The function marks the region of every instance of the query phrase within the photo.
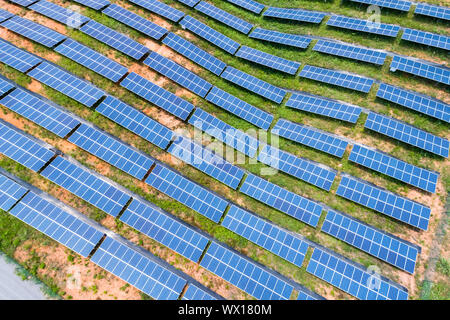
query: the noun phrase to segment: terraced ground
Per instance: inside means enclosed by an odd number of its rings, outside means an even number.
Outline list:
[[[411,299],[420,299],[425,275],[434,284],[423,298],[448,299],[450,285],[448,276],[449,244],[447,232],[435,242],[436,234],[446,229],[445,203],[450,185],[450,168],[448,159],[406,144],[364,128],[368,112],[372,111],[399,119],[437,136],[450,140],[448,123],[376,97],[378,82],[373,85],[368,94],[315,81],[270,69],[229,54],[171,21],[124,0],[111,2],[138,14],[197,45],[228,65],[288,91],[282,103],[278,104],[239,87],[194,63],[163,44],[97,11],[72,1],[49,1],[77,12],[120,32],[199,75],[213,85],[273,115],[272,129],[280,118],[321,129],[345,138],[350,143],[341,159],[318,150],[269,134],[268,141],[272,143],[278,141],[280,149],[320,163],[339,172],[329,191],[279,171],[264,178],[281,187],[345,213],[370,225],[421,247],[413,275],[397,268],[321,231],[326,215],[323,211],[316,227],[311,226],[229,187],[178,159],[95,111],[1,62],[0,74],[29,90],[45,97],[134,147],[176,170],[185,176],[244,208],[366,267],[377,266],[380,274],[407,288]],[[355,299],[351,295],[308,273],[306,268],[314,250],[311,246],[300,268],[174,200],[141,180],[126,173],[1,105],[1,119],[47,143],[91,169],[119,184],[250,258],[328,299]],[[137,299],[150,297],[6,213],[0,211],[0,249],[23,265],[66,299]],[[374,79],[436,98],[444,102],[448,111],[450,102],[449,85],[400,72],[389,71],[391,56],[380,66],[325,54],[312,50],[315,40],[305,50],[253,39],[177,1],[167,0],[167,4],[197,19],[239,43],[301,64],[300,70],[306,65],[345,71]],[[226,299],[253,299],[250,295],[210,272],[204,268],[84,201],[52,182],[1,154],[0,167],[58,199],[159,257]],[[268,18],[247,11],[226,1],[210,0],[208,2],[259,27],[288,33],[330,38],[433,62],[448,66],[449,58],[448,51],[391,38],[328,27],[325,20],[319,25]],[[0,0],[0,8],[46,26],[83,44],[117,62],[139,75],[164,88],[236,128],[245,131],[252,129],[255,135],[257,127],[209,102],[149,68],[146,64],[117,51],[82,32],[59,23],[33,11],[12,3]],[[1,27],[0,37],[83,78],[109,94],[120,99],[171,129],[185,134],[194,132],[193,126],[132,93],[120,85],[67,58],[55,51]],[[343,172],[430,207],[431,214],[427,230],[421,230],[335,195]],[[348,161],[351,147],[355,142],[379,149],[413,165],[440,172],[436,192],[430,193]],[[285,103],[297,90],[341,101],[364,108],[355,124],[290,108]],[[367,19],[372,13],[366,13],[366,6],[344,1],[261,1],[263,5],[269,6],[301,8]],[[450,36],[450,22],[392,10],[381,9],[381,22]],[[250,174],[259,175],[269,167],[246,156],[244,164],[238,164]],[[450,2],[427,1],[449,7]],[[81,277],[81,285],[69,285],[76,281],[77,275]],[[298,298],[296,289],[290,299]],[[222,142],[215,140],[214,144],[222,147]],[[438,258],[437,266],[429,263]],[[236,151],[235,157],[244,157]],[[265,137],[259,132],[259,140]]]

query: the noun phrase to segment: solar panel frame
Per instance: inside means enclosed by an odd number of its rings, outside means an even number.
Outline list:
[[[393,72],[400,71],[431,80],[448,85],[450,85],[450,69],[444,66],[438,65],[422,60],[406,57],[395,55],[392,60],[390,67],[390,71]]]
[[[450,21],[450,8],[447,7],[434,5],[426,3],[422,2],[418,3],[414,12],[414,14],[424,15],[427,16],[446,20]]]
[[[21,49],[6,41],[0,38],[0,62],[1,62],[23,73],[29,70],[41,62],[42,62],[42,59],[26,51]]]
[[[380,35],[390,37],[397,37],[400,27],[396,25],[377,23],[367,20],[353,18],[344,16],[332,15],[326,24],[331,27],[342,28],[362,32]]]
[[[142,7],[167,19],[173,22],[177,22],[185,16],[185,13],[166,4],[156,0],[130,0],[130,2],[137,5]]]
[[[384,8],[393,9],[406,12],[410,12],[409,11],[412,5],[412,2],[408,1],[398,0],[351,0],[349,1],[371,5],[375,5]]]
[[[4,211],[9,211],[26,193],[30,190],[17,182],[10,178],[0,173],[0,209]]]
[[[297,48],[306,49],[309,45],[313,39],[306,36],[293,34],[284,33],[273,30],[264,29],[257,26],[249,35],[249,37],[252,38],[274,43],[293,47]]]
[[[263,17],[267,17],[288,20],[292,20],[301,22],[305,22],[317,24],[321,23],[327,14],[323,12],[314,11],[306,10],[298,8],[288,8],[270,7],[263,13]]]
[[[35,3],[28,7],[28,8],[45,16],[56,21],[66,25],[69,27],[77,29],[83,24],[91,19],[77,12],[73,11],[69,8],[65,8],[58,5],[54,3],[44,0],[40,0]]]
[[[0,9],[0,23],[12,17],[13,15],[14,17],[14,14],[6,10],[2,9]]]
[[[217,298],[212,295],[208,292],[192,284],[189,284],[184,294],[183,295],[182,300],[191,300],[202,301],[213,300],[217,300]]]
[[[439,34],[432,33],[414,29],[407,28],[403,28],[403,33],[401,39],[403,40],[421,44],[438,48],[446,50],[450,50],[450,37]]]
[[[249,0],[226,0],[229,2],[235,5],[252,12],[256,14],[260,14],[265,7],[264,5],[259,3],[255,1]]]
[[[106,6],[110,5],[110,2],[106,0],[73,0],[73,1],[98,11]]]

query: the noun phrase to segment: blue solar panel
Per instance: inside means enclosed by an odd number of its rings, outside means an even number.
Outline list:
[[[340,196],[355,202],[408,224],[423,230],[427,230],[431,212],[430,208],[418,203],[393,193],[362,180],[344,174],[337,190],[336,194]]]
[[[75,118],[63,110],[58,106],[49,101],[44,100],[32,93],[18,88],[0,100],[0,104],[30,120],[57,135],[62,138],[68,135],[80,122]]]
[[[306,10],[298,8],[287,8],[269,7],[263,14],[264,17],[268,17],[289,20],[299,21],[303,22],[307,22],[317,24],[321,23],[327,13]]]
[[[208,218],[217,223],[220,219],[228,205],[228,201],[220,197],[209,190],[189,180],[178,173],[158,163],[151,172],[146,182],[158,190],[164,193],[190,208],[198,212]]]
[[[415,166],[374,149],[355,144],[349,157],[349,160],[378,172],[385,174],[391,177],[432,193],[436,192],[436,186],[439,175],[439,173],[421,168]]]
[[[232,68],[234,67],[227,66],[221,77],[231,82],[248,90],[266,98],[279,104],[281,103],[288,91],[275,86],[248,74],[238,69]]]
[[[74,163],[62,157],[57,157],[42,171],[41,175],[77,196],[114,217],[118,215],[125,206],[131,197],[124,192],[120,190],[102,176],[95,174],[82,166]]]
[[[99,10],[110,4],[110,2],[106,0],[73,0],[73,1],[81,4],[95,10]]]
[[[39,0],[8,0],[11,2],[25,7],[38,1]]]
[[[92,252],[103,236],[103,233],[60,207],[61,204],[51,201],[30,191],[9,213],[24,222],[86,258]]]
[[[239,151],[253,158],[255,155],[259,145],[259,141],[255,138],[231,126],[208,113],[201,109],[197,108],[189,119],[190,124],[199,129]]]
[[[421,44],[438,48],[446,50],[450,50],[450,37],[438,34],[413,29],[405,28],[404,29],[401,40],[404,40]]]
[[[135,287],[151,297],[158,300],[177,300],[186,284],[186,280],[163,265],[161,260],[147,252],[142,252],[130,247],[125,244],[107,236],[98,249],[93,255],[91,261]]]
[[[15,86],[12,82],[8,81],[0,75],[0,96],[1,96],[8,92],[12,89],[16,87]]]
[[[0,119],[0,153],[9,158],[36,172],[40,170],[55,154],[55,153],[41,143],[41,141],[30,137],[20,130]]]
[[[168,150],[169,153],[212,177],[225,184],[233,189],[237,188],[244,175],[244,171],[238,167],[233,165],[207,148],[183,136],[178,136],[176,140],[170,146]]]
[[[68,139],[68,141],[89,152],[97,157],[123,171],[140,180],[142,180],[149,170],[152,165],[154,164],[155,160],[146,154],[99,130],[87,124],[82,124]]]
[[[4,41],[0,38],[0,62],[1,62],[23,73],[24,73],[32,68],[43,60],[38,57],[16,47],[8,42]]]
[[[145,54],[149,52],[148,48],[125,35],[124,35],[93,20],[91,20],[80,28],[80,31],[86,34],[131,57],[137,60],[141,59]]]
[[[190,7],[194,7],[200,0],[177,0],[177,1],[182,3]]]
[[[438,18],[450,21],[450,8],[447,7],[434,5],[426,3],[418,3],[414,12],[416,14],[423,15],[431,17]]]
[[[1,9],[0,10],[0,22],[2,22],[12,17],[13,15],[14,17],[14,14],[8,11]]]
[[[104,96],[104,92],[90,83],[79,78],[58,67],[47,62],[43,62],[27,74],[32,77],[50,87],[75,100],[86,106],[91,107]]]
[[[274,147],[267,145],[266,144],[258,156],[258,160],[274,168],[282,171],[297,178],[307,182],[325,190],[329,191],[337,173],[336,171],[319,163],[317,163],[307,159],[298,157]]]
[[[355,247],[386,262],[410,273],[414,273],[415,266],[418,255],[420,251],[420,247],[371,226],[340,212],[329,210],[322,227],[322,231]]]
[[[257,14],[260,14],[265,7],[264,5],[252,0],[226,0],[240,7],[250,11]]]
[[[156,0],[130,0],[130,2],[142,7],[150,11],[168,19],[174,22],[178,22],[181,18],[185,16],[183,12],[172,7],[164,3],[160,2]]]
[[[299,68],[301,63],[294,61],[287,60],[271,54],[245,46],[242,46],[236,54],[236,56],[256,63],[267,67],[287,73],[293,75],[295,75]]]
[[[41,0],[28,7],[30,9],[59,22],[68,26],[72,28],[79,28],[83,24],[90,20],[89,18],[84,16],[77,12],[73,11],[69,8],[65,8],[51,2],[45,0]]]
[[[273,133],[285,138],[308,146],[315,149],[322,151],[341,158],[343,155],[348,145],[348,142],[334,135],[324,131],[319,130],[315,128],[288,121],[284,119],[279,119],[279,120],[272,130]]]
[[[142,17],[135,13],[115,4],[111,4],[111,5],[105,8],[102,12],[108,16],[138,31],[154,39],[159,40],[168,32],[166,29]]]
[[[192,104],[170,92],[154,84],[148,80],[133,72],[132,72],[121,82],[121,86],[129,90],[137,95],[154,104],[177,117],[183,120],[187,118],[194,108]]]
[[[0,209],[6,211],[10,210],[12,206],[18,202],[25,194],[29,190],[16,182],[5,176],[0,173]]]
[[[126,67],[104,56],[84,45],[71,39],[67,39],[55,48],[55,51],[63,55],[85,67],[88,68],[114,82],[118,82],[128,71]]]
[[[312,40],[312,38],[305,36],[280,32],[272,30],[263,29],[258,27],[259,28],[255,28],[249,36],[251,38],[262,40],[270,42],[304,49],[307,48]]]
[[[190,284],[189,285],[184,294],[182,298],[182,300],[205,300],[203,301],[210,300],[217,300],[216,297],[194,285]]]
[[[24,18],[17,16],[13,16],[13,17],[1,23],[0,26],[4,27],[31,40],[50,48],[67,38],[67,37],[55,31],[44,26]]]
[[[296,300],[309,301],[322,300],[326,300],[325,298],[321,296],[316,293],[305,288],[297,288],[295,289],[299,290],[298,296]]]
[[[355,263],[331,251],[318,248],[314,248],[312,256],[307,269],[308,272],[357,298],[361,300],[407,300],[408,296],[407,289],[367,269],[363,266]]]
[[[242,185],[240,189],[241,192],[272,207],[293,217],[314,227],[316,227],[320,218],[323,208],[321,205],[315,202],[282,188],[255,175],[249,174]]]
[[[204,24],[201,22],[190,16],[185,16],[179,23],[183,28],[188,30],[192,32],[198,36],[208,41],[222,49],[228,53],[233,54],[237,51],[240,46],[240,44],[228,37]]]
[[[293,292],[293,287],[278,276],[245,257],[215,242],[212,242],[200,264],[201,266],[259,300],[288,300]]]
[[[384,8],[395,9],[401,11],[407,12],[411,9],[412,2],[408,1],[396,0],[351,0],[349,1],[356,2],[371,5],[373,5]]]
[[[175,62],[155,52],[151,52],[149,56],[145,59],[144,63],[151,68],[163,75],[167,77],[178,84],[186,88],[196,94],[204,98],[212,86],[209,82],[198,76],[194,73],[181,66]]]
[[[232,204],[222,223],[222,226],[234,232],[280,257],[290,262],[299,267],[301,267],[310,244],[300,235],[290,232],[252,213],[240,208]]]
[[[362,77],[357,75],[348,73],[343,71],[337,71],[329,69],[321,68],[309,65],[307,65],[301,70],[300,77],[306,78],[330,84],[334,85],[367,93],[369,92],[375,80],[368,78]]]
[[[446,122],[450,122],[450,106],[442,101],[421,94],[383,83],[381,83],[377,93],[377,97],[387,100],[416,111],[441,120]]]
[[[164,150],[170,142],[173,136],[173,132],[169,129],[156,121],[147,116],[143,113],[119,100],[111,96],[107,96],[96,109],[96,111],[139,136]]]
[[[342,16],[332,15],[328,21],[326,25],[334,27],[341,28],[363,32],[375,34],[392,37],[397,37],[400,27],[396,25],[384,24],[371,21],[353,18]]]
[[[248,34],[253,27],[252,24],[229,13],[223,10],[204,1],[202,1],[194,7],[195,9],[210,17],[223,23],[232,28],[245,34]]]
[[[362,47],[356,46],[338,42],[321,39],[320,38],[312,50],[316,51],[329,54],[352,59],[366,62],[371,63],[378,65],[383,65],[385,61],[387,56],[386,52],[379,51]]]
[[[142,200],[133,199],[132,201],[120,218],[121,221],[187,258],[195,262],[199,260],[209,240],[204,236],[189,226],[172,217],[161,209],[152,204]]]
[[[390,71],[394,72],[398,70],[418,76],[424,78],[432,80],[449,85],[450,85],[450,69],[444,66],[436,65],[422,60],[411,58],[398,56],[394,56],[392,62],[390,66]]]
[[[447,158],[449,155],[450,142],[448,140],[432,134],[396,119],[372,112],[370,112],[365,124],[365,128],[372,130],[403,142],[438,155]]]

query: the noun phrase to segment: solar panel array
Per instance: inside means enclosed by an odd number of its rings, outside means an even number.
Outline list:
[[[332,134],[319,130],[315,128],[288,121],[280,118],[272,130],[272,132],[282,137],[330,154],[342,158],[343,155],[348,145],[348,142]]]
[[[26,7],[35,2],[39,0],[10,0],[10,2]]]
[[[407,12],[411,9],[412,2],[408,1],[396,0],[351,0],[349,1],[356,2],[370,5],[374,5],[385,8],[394,9],[401,11]]]
[[[301,158],[276,148],[266,144],[258,156],[258,160],[274,168],[282,171],[297,178],[307,182],[325,190],[329,191],[333,182],[337,172],[325,166],[307,159]]]
[[[401,40],[404,40],[421,44],[438,48],[446,50],[450,50],[450,37],[442,35],[408,28],[404,28]]]
[[[414,12],[416,14],[432,17],[446,20],[450,21],[450,8],[442,6],[439,6],[420,2],[422,3],[418,3]]]
[[[316,227],[320,218],[323,208],[321,205],[315,202],[282,188],[259,177],[249,173],[239,190],[243,193],[272,207],[314,227]]]
[[[222,226],[234,232],[256,244],[278,256],[290,262],[299,267],[301,267],[309,246],[308,242],[301,236],[285,230],[278,226],[232,204],[222,223]]]
[[[2,77],[1,78],[1,74],[0,77],[0,96],[6,93],[15,87],[10,81],[8,81]]]
[[[156,164],[145,182],[165,194],[217,223],[220,219],[228,205],[228,202],[207,189],[191,181],[172,170],[160,164]]]
[[[161,55],[155,52],[151,52],[149,56],[145,59],[144,63],[151,68],[163,75],[167,77],[178,84],[186,88],[196,94],[204,98],[212,86],[209,82],[198,76],[194,73],[181,66],[172,60]]]
[[[349,161],[351,161],[401,181],[409,184],[426,191],[433,193],[436,191],[436,186],[439,173],[420,168],[386,154],[376,150],[355,144],[349,157]]]
[[[293,288],[291,285],[258,265],[252,261],[222,246],[215,242],[212,242],[205,255],[200,263],[201,266],[249,294],[259,300],[288,300],[292,294]]]
[[[68,26],[72,28],[79,28],[83,24],[90,20],[89,18],[84,16],[77,12],[71,10],[67,8],[62,7],[54,3],[45,0],[41,0],[28,7],[30,9],[59,22]]]
[[[200,0],[176,0],[190,7],[194,7]]]
[[[264,29],[257,26],[249,35],[249,37],[252,38],[285,45],[303,49],[307,48],[312,40],[313,39],[305,36],[286,33],[279,32],[277,31]]]
[[[337,71],[329,69],[321,68],[309,65],[306,65],[302,70],[299,77],[302,77],[326,83],[367,93],[369,92],[375,80],[368,78],[362,77],[354,74],[350,74],[342,71]]]
[[[130,2],[142,7],[161,16],[166,18],[174,22],[178,22],[181,18],[185,16],[183,12],[161,2],[156,0],[130,0]]]
[[[364,127],[416,147],[446,158],[449,156],[450,143],[448,140],[432,134],[396,119],[372,112],[370,111]]]
[[[12,180],[5,176],[0,173],[0,209],[6,211],[10,210],[25,194],[29,190]]]
[[[449,85],[450,85],[450,69],[442,66],[440,66],[425,62],[425,61],[412,58],[398,56],[394,56],[392,62],[390,66],[390,71],[394,72],[398,70],[418,76],[432,80]]]
[[[255,1],[251,0],[226,0],[240,7],[250,11],[257,14],[260,14],[265,7],[265,6]]]
[[[263,14],[264,17],[268,17],[282,19],[313,23],[317,24],[321,23],[326,15],[326,13],[314,11],[305,10],[297,8],[287,8],[269,7]]]
[[[210,17],[223,23],[232,28],[245,34],[248,34],[253,27],[252,24],[229,13],[223,10],[204,1],[202,1],[196,5],[195,9]]]
[[[106,0],[72,0],[74,1],[95,10],[99,10],[106,6],[110,4],[110,2]]]
[[[397,37],[400,27],[396,25],[394,25],[379,23],[368,20],[364,20],[348,17],[342,16],[332,15],[327,22],[328,26],[353,30],[363,32],[375,34],[392,37]]]
[[[102,177],[98,175],[94,174],[83,167],[61,157],[57,157],[42,171],[41,175],[89,203],[114,217],[118,215],[125,206],[131,197],[119,189]]]
[[[189,284],[189,285],[184,294],[182,298],[182,300],[195,300],[200,301],[213,300],[217,300],[217,299],[207,292],[203,290],[192,284]]]
[[[25,51],[20,49],[8,42],[4,41],[0,38],[0,62],[1,62],[23,73],[24,73],[41,62],[43,60],[33,55]]]
[[[183,28],[188,30],[192,32],[198,36],[208,41],[229,53],[234,55],[240,46],[240,44],[228,37],[204,24],[201,22],[190,16],[185,16],[179,23]]]
[[[12,17],[13,15],[14,17],[14,14],[8,11],[1,9],[0,10],[0,22],[2,22]]]

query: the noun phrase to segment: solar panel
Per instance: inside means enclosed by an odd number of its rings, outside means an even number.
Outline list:
[[[102,12],[108,16],[138,31],[156,40],[159,40],[169,31],[164,28],[154,23],[149,20],[144,18],[139,15],[124,8],[115,4],[111,4],[111,5],[105,8]]]
[[[441,101],[428,96],[422,95],[421,94],[383,83],[381,83],[377,93],[377,97],[387,100],[416,111],[441,120],[446,122],[450,122],[450,106]]]
[[[36,172],[40,170],[55,154],[39,140],[30,137],[20,130],[0,119],[0,153],[7,157]]]
[[[208,113],[201,109],[197,108],[189,119],[190,124],[199,129],[239,151],[253,158],[256,154],[260,142],[255,138],[231,126]]]
[[[257,14],[260,14],[265,7],[265,6],[255,1],[251,0],[226,0],[240,7]]]
[[[72,28],[79,28],[83,24],[90,20],[89,18],[82,15],[78,12],[73,11],[69,8],[65,8],[51,2],[45,0],[41,0],[37,2],[30,6],[28,8],[37,12],[43,15],[68,26]]]
[[[299,68],[301,63],[294,61],[292,61],[275,56],[262,51],[251,48],[246,46],[242,46],[236,54],[236,56],[276,70],[284,72],[293,75],[295,75]]]
[[[391,37],[397,37],[398,33],[400,30],[400,26],[374,22],[369,20],[365,20],[353,18],[342,16],[332,15],[328,21],[327,20],[327,25],[330,26],[340,28],[375,34]]]
[[[103,233],[65,210],[57,204],[47,199],[30,191],[9,213],[24,222],[65,246],[84,257],[88,257],[103,237]]]
[[[266,98],[276,103],[280,104],[284,98],[288,91],[272,85],[266,82],[248,74],[242,71],[229,66],[227,66],[221,77],[231,82],[248,90]]]
[[[226,64],[222,61],[216,58],[212,55],[205,51],[199,48],[187,40],[173,33],[169,33],[163,40],[162,42],[178,53],[182,55],[201,66],[219,76],[225,68]]]
[[[26,7],[38,1],[39,0],[10,0],[8,1],[25,7]]]
[[[308,272],[340,289],[341,290],[361,300],[407,300],[408,296],[407,289],[354,262],[345,258],[338,254],[328,250],[322,249],[315,247],[311,259],[307,268]]]
[[[0,26],[1,26],[23,36],[40,44],[50,48],[54,47],[57,44],[67,38],[67,37],[55,31],[44,26],[24,18],[18,16],[14,16],[9,19],[1,23]]]
[[[434,193],[436,189],[437,180],[439,176],[438,172],[428,170],[415,166],[374,149],[355,144],[349,157],[349,160],[378,172],[385,174],[391,177],[429,192]]]
[[[94,263],[135,287],[151,297],[158,300],[177,300],[186,284],[186,280],[163,265],[162,261],[149,253],[138,251],[121,242],[107,236],[90,260]]]
[[[450,144],[448,140],[435,135],[393,118],[372,112],[370,111],[364,127],[408,144],[446,158],[449,156],[449,152]]]
[[[181,18],[185,16],[183,12],[172,7],[164,3],[160,2],[156,0],[130,0],[130,2],[142,7],[148,10],[174,22],[178,22]]]
[[[182,3],[190,7],[194,7],[200,0],[177,0],[177,1]]]
[[[27,192],[29,190],[16,182],[9,178],[1,174],[0,175],[0,209],[5,211],[9,211]]]
[[[414,271],[417,258],[420,251],[419,247],[383,231],[364,223],[345,214],[331,210],[329,210],[322,227],[322,231],[355,247],[390,264],[395,266],[412,274]]]
[[[225,184],[233,189],[237,188],[244,175],[244,171],[238,167],[233,165],[207,148],[183,136],[178,136],[176,140],[170,146],[168,150],[169,153],[210,176]]]
[[[326,15],[326,13],[306,10],[298,8],[287,8],[269,7],[263,14],[264,17],[268,17],[281,19],[290,20],[320,24]]]
[[[228,201],[220,197],[209,190],[197,184],[182,176],[178,173],[162,165],[157,163],[147,179],[146,182],[158,190],[217,223],[220,219],[228,205]]]
[[[70,114],[64,111],[58,106],[49,101],[44,100],[30,92],[18,88],[0,100],[0,104],[48,130],[60,137],[63,138],[69,134],[80,122]]]
[[[57,157],[42,171],[41,175],[89,203],[114,217],[118,215],[125,206],[131,197],[124,192],[120,190],[101,176],[94,173],[80,165],[61,157]]]
[[[196,5],[195,9],[201,12],[209,17],[221,22],[234,29],[247,35],[251,30],[254,26],[250,23],[231,14],[223,10],[204,1],[202,1]]]
[[[142,180],[150,169],[150,167],[154,164],[155,160],[146,154],[99,130],[87,124],[82,124],[68,139],[68,141],[74,144],[115,167],[123,171],[140,180]]]
[[[337,173],[336,171],[323,165],[304,158],[301,158],[266,144],[260,153],[259,152],[258,159],[259,161],[283,172],[314,185],[325,190],[329,191]]]
[[[353,177],[348,175],[343,175],[342,179],[337,190],[336,194],[340,196],[355,202],[408,224],[423,230],[427,230],[431,212],[430,208],[418,203],[393,193],[362,180]]]
[[[401,11],[407,12],[411,9],[412,2],[408,1],[396,0],[351,0],[349,1],[356,2],[371,5],[375,5],[384,8],[395,9]]]
[[[1,62],[23,73],[24,73],[32,68],[43,60],[38,57],[18,48],[10,43],[0,39],[0,62]]]
[[[99,10],[110,4],[110,2],[106,0],[73,0],[73,1],[81,4],[95,10]]]
[[[305,36],[280,32],[272,30],[262,29],[264,28],[256,27],[249,35],[249,37],[252,38],[274,43],[290,46],[303,49],[307,48],[312,40],[312,38]]]
[[[200,288],[190,283],[184,294],[182,298],[182,300],[205,300],[203,301],[210,300],[217,300],[214,296]]]
[[[447,7],[434,5],[426,3],[418,3],[414,12],[416,14],[423,15],[436,18],[447,20],[450,20],[450,8]]]
[[[85,80],[83,80],[52,64],[47,62],[43,62],[28,73],[29,76],[37,80],[71,98],[88,107],[91,107],[104,96],[104,92]]]
[[[450,50],[450,37],[438,34],[423,31],[414,29],[404,28],[401,40],[404,40],[429,46],[430,46],[446,50]]]
[[[149,49],[143,45],[125,35],[124,35],[93,20],[91,20],[80,28],[80,31],[88,35],[129,56],[139,61],[145,54],[149,52]]]
[[[307,65],[301,70],[300,77],[306,78],[330,84],[362,92],[367,93],[369,92],[375,80],[368,78],[362,77],[357,75],[348,73],[343,71],[337,71],[329,69],[321,68],[309,65]]]
[[[240,44],[228,37],[206,25],[201,22],[190,16],[185,16],[179,23],[183,29],[186,29],[192,32],[198,36],[231,54],[235,54],[240,46]]]
[[[173,132],[169,129],[136,109],[111,96],[107,96],[96,109],[96,111],[120,125],[146,140],[164,150],[170,142],[173,136]]]
[[[222,226],[232,231],[280,257],[290,262],[299,267],[301,267],[309,246],[308,242],[300,235],[290,232],[266,220],[261,218],[254,214],[232,204],[222,223]]]
[[[8,11],[1,9],[0,10],[0,22],[2,22],[12,17],[13,15],[14,17],[14,14]]]
[[[320,39],[316,44],[312,50],[333,55],[371,63],[378,65],[383,65],[385,61],[387,56],[386,52],[379,51],[371,49],[347,44],[328,40]]]
[[[133,200],[119,219],[130,226],[178,253],[191,260],[197,262],[200,258],[209,241],[207,238],[189,226],[172,217],[161,209],[152,204],[142,200],[133,199]]]
[[[235,286],[259,300],[288,300],[293,292],[293,287],[285,281],[265,268],[260,266],[251,260],[215,242],[212,242],[200,264],[203,267]]]
[[[175,62],[155,52],[151,52],[149,56],[145,59],[144,63],[151,68],[161,74],[167,77],[178,84],[186,88],[196,94],[204,98],[212,86],[209,82],[198,76],[194,73],[181,66]]]
[[[276,209],[289,215],[296,219],[306,223],[316,228],[323,209],[322,205],[282,188],[259,177],[249,173],[239,190],[243,193]]]
[[[305,288],[303,288],[300,290],[299,288],[295,288],[299,290],[298,296],[296,300],[309,301],[322,300],[326,300],[325,298],[321,296],[316,293]]]
[[[0,96],[1,96],[8,92],[15,87],[12,83],[13,82],[8,81],[0,75]]]
[[[432,80],[449,85],[450,85],[450,69],[443,66],[436,65],[425,61],[412,58],[398,56],[394,56],[392,62],[390,66],[390,71],[395,72],[398,70],[418,76],[424,78]]]
[[[67,39],[55,48],[55,51],[89,69],[97,73],[114,82],[118,82],[128,71],[126,67],[104,56],[84,45],[71,39]]]
[[[187,118],[194,108],[192,104],[170,92],[154,84],[148,80],[133,72],[132,71],[120,84],[121,86],[150,102],[179,118],[183,120]]]
[[[284,119],[280,119],[271,131],[276,134],[282,137],[330,154],[342,158],[343,155],[348,145],[348,142],[330,133],[311,127],[288,121]]]

